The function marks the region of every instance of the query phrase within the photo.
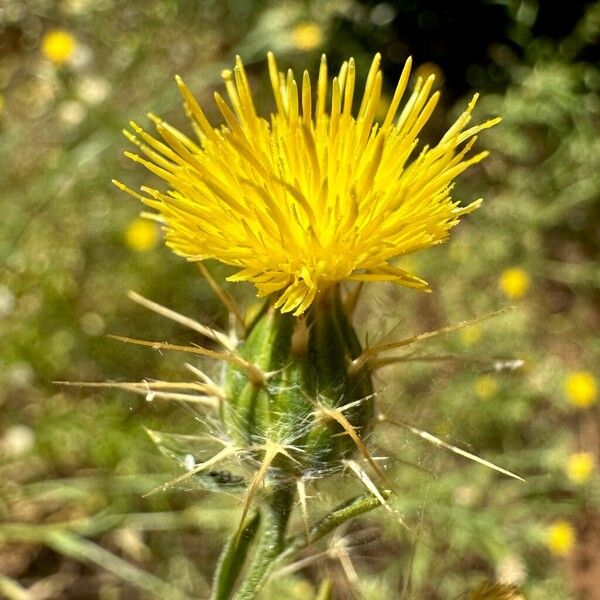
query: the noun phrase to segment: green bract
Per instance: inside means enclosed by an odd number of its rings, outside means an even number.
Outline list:
[[[252,380],[247,370],[234,365],[227,365],[224,379],[227,401],[222,404],[222,420],[227,434],[241,447],[260,447],[269,441],[287,450],[275,458],[272,465],[278,475],[308,475],[339,468],[340,460],[350,455],[355,449],[355,444],[342,425],[328,414],[328,409],[339,409],[350,425],[363,437],[373,415],[373,389],[368,367],[364,366],[355,372],[349,372],[348,367],[361,353],[362,349],[355,332],[346,315],[340,297],[339,288],[335,286],[325,291],[301,319],[280,312],[267,303],[251,325],[246,339],[238,348],[239,354],[268,375],[263,381]]]

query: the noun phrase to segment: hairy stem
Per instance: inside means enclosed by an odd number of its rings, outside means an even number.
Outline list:
[[[244,579],[235,595],[233,600],[253,600],[263,586],[272,567],[285,549],[286,535],[287,526],[295,497],[295,486],[282,486],[275,489],[270,497],[265,503],[262,520],[263,522],[252,562],[249,566]]]
[[[261,514],[257,511],[249,520],[239,535],[237,531],[233,533],[224,548],[221,554],[214,577],[211,600],[227,600],[230,596],[236,581],[244,565],[249,548],[254,539],[261,520]]]

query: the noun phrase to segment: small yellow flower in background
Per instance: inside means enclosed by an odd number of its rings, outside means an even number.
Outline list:
[[[467,327],[460,330],[460,339],[464,346],[469,347],[474,345],[479,342],[482,336],[481,328],[477,325],[473,325],[468,327]]]
[[[442,86],[445,80],[445,76],[443,71],[441,67],[435,63],[431,62],[426,62],[421,64],[416,68],[415,72],[415,76],[425,79],[432,75],[435,77],[436,83],[436,87]]]
[[[568,477],[574,484],[582,484],[588,479],[595,469],[595,458],[591,453],[585,452],[579,452],[570,455],[566,464],[565,469]]]
[[[501,275],[499,284],[502,291],[508,298],[515,299],[521,298],[528,292],[530,285],[530,278],[528,273],[523,269],[518,267],[514,267],[505,270]]]
[[[570,553],[574,546],[576,537],[574,528],[569,522],[562,520],[558,520],[551,524],[547,531],[546,543],[551,552],[557,556],[565,556]]]
[[[498,383],[495,377],[489,374],[485,374],[480,376],[475,380],[474,387],[475,394],[481,399],[488,399],[495,395],[498,389]]]
[[[596,402],[598,392],[596,379],[590,372],[584,371],[577,371],[569,374],[565,381],[564,387],[565,393],[569,401],[574,405],[581,408],[588,407]]]
[[[478,133],[498,123],[499,118],[469,126],[477,95],[438,142],[415,153],[419,134],[432,115],[440,97],[432,89],[434,78],[418,79],[408,99],[403,103],[413,62],[408,58],[383,122],[374,122],[383,84],[380,54],[376,55],[367,76],[361,101],[355,102],[356,76],[354,60],[345,61],[331,82],[326,57],[322,56],[316,86],[306,70],[298,83],[290,70],[280,73],[273,53],[267,54],[276,110],[268,119],[257,115],[244,65],[238,56],[233,70],[222,71],[229,103],[217,92],[214,98],[226,125],[214,128],[184,82],[177,78],[187,114],[194,123],[198,140],[192,139],[152,114],[161,141],[151,136],[133,121],[126,135],[146,157],[126,151],[126,155],[168,183],[168,194],[144,185],[141,195],[116,180],[114,184],[159,212],[165,224],[167,246],[193,262],[213,258],[239,269],[228,281],[247,281],[256,285],[258,296],[278,295],[273,307],[297,316],[303,314],[321,292],[342,281],[389,281],[416,289],[429,290],[427,282],[397,266],[396,261],[409,254],[444,242],[461,217],[479,207],[480,199],[463,206],[451,197],[454,178],[487,156],[487,152],[470,154]]]
[[[137,252],[146,252],[151,250],[158,244],[160,236],[156,223],[144,218],[139,217],[133,220],[127,227],[125,231],[125,241],[127,246],[131,249]]]
[[[76,48],[76,40],[72,34],[64,30],[56,29],[46,33],[42,39],[42,53],[48,60],[58,65],[63,64],[69,60],[73,55]]]
[[[321,27],[317,23],[308,21],[299,23],[292,29],[292,40],[293,44],[297,49],[307,51],[313,50],[321,45],[323,40],[323,32]]]

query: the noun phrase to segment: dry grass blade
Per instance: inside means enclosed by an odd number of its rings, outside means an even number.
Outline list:
[[[55,550],[82,562],[90,562],[97,565],[139,588],[144,589],[155,597],[167,600],[182,600],[190,598],[175,587],[140,569],[92,542],[66,531],[54,531],[47,534],[44,541]]]

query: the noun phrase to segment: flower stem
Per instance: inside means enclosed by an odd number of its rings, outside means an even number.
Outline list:
[[[253,560],[249,566],[244,580],[234,596],[234,600],[253,600],[261,589],[273,565],[285,549],[286,531],[289,518],[291,513],[296,491],[294,486],[283,485],[273,490],[271,496],[265,503],[262,520],[263,522],[255,550]]]
[[[227,600],[230,596],[236,581],[244,565],[249,548],[255,536],[261,521],[261,513],[257,511],[252,518],[250,518],[241,533],[234,532],[225,546],[221,554],[213,580],[213,588],[211,600]]]

